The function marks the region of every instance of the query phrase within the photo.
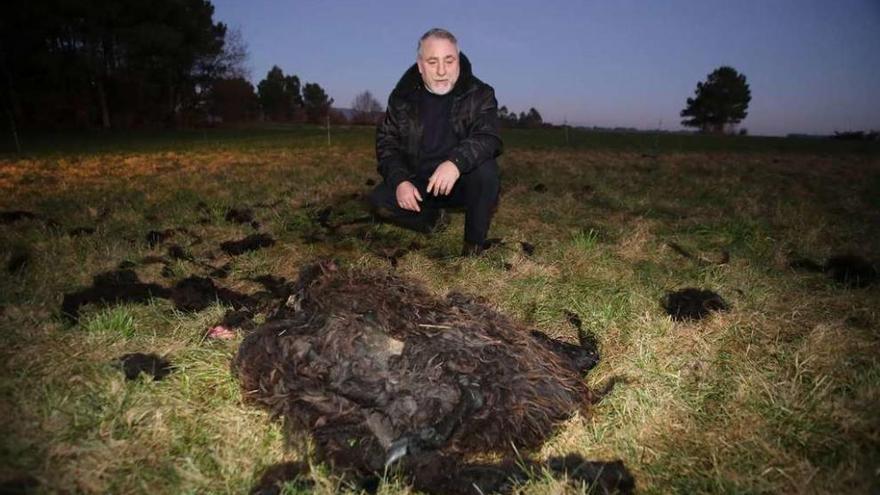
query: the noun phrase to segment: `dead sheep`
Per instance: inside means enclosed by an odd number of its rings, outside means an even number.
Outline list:
[[[577,412],[587,416],[594,397],[583,381],[584,374],[599,362],[593,339],[583,336],[580,345],[557,341],[504,316],[471,297],[452,292],[444,299],[433,296],[415,283],[386,272],[342,270],[330,261],[304,268],[285,303],[270,320],[244,339],[232,364],[245,400],[269,410],[275,417],[283,417],[289,434],[310,434],[319,458],[342,472],[358,474],[380,473],[387,465],[398,465],[414,482],[449,477],[450,473],[432,473],[430,468],[444,462],[464,466],[456,460],[472,454],[496,453],[507,455],[539,447],[561,423]]]

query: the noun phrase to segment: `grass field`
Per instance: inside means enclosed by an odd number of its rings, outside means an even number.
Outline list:
[[[802,256],[819,261],[844,252],[880,260],[880,156],[875,144],[741,137],[610,135],[542,130],[508,132],[502,162],[502,201],[490,235],[506,241],[476,259],[459,259],[463,218],[454,214],[449,230],[428,238],[383,225],[369,226],[371,239],[405,246],[415,240],[426,247],[401,257],[395,270],[441,296],[453,289],[485,296],[493,307],[551,335],[573,339],[564,311],[575,311],[599,339],[603,362],[586,377],[592,386],[616,376],[626,379],[586,417],[573,417],[535,457],[577,453],[591,459],[622,459],[635,476],[639,493],[876,493],[880,488],[880,288],[848,288],[821,274],[793,270],[788,263]],[[336,129],[328,146],[321,128],[282,128],[253,130],[27,138],[25,154],[0,156],[0,211],[27,210],[38,216],[0,225],[4,275],[0,284],[0,397],[0,482],[36,483],[36,493],[245,493],[263,468],[284,459],[303,459],[303,452],[285,447],[281,427],[262,412],[244,404],[228,365],[240,341],[206,341],[202,336],[225,312],[217,303],[199,312],[178,312],[167,301],[84,307],[76,324],[61,318],[62,295],[90,286],[94,275],[132,261],[141,280],[167,286],[191,274],[205,275],[206,267],[180,258],[162,266],[137,264],[144,256],[165,254],[166,243],[151,247],[144,237],[151,230],[186,228],[172,239],[194,258],[216,266],[229,262],[229,276],[216,283],[249,294],[260,288],[249,279],[265,273],[294,279],[303,264],[333,256],[346,266],[391,269],[375,247],[359,237],[315,238],[308,216],[326,205],[347,203],[376,177],[370,129]],[[714,289],[732,308],[697,322],[672,322],[659,303],[665,293],[685,287]],[[223,220],[229,207],[253,207],[261,229],[278,239],[274,246],[233,258],[220,252],[219,243],[255,232],[252,227]],[[164,381],[128,380],[110,363],[127,352],[155,352],[171,360],[176,368]],[[547,476],[537,476],[522,493],[558,493],[565,485]],[[336,493],[341,483],[320,466],[314,473],[317,493]],[[407,487],[390,481],[380,493],[406,493]],[[535,244],[534,255],[523,254],[519,241]]]

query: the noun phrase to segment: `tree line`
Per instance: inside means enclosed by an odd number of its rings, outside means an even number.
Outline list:
[[[505,106],[501,106],[498,110],[498,114],[499,124],[504,128],[537,128],[545,126],[542,116],[535,108],[530,108],[528,112],[520,112],[518,115],[515,111],[511,111]]]
[[[255,90],[246,77],[247,50],[239,32],[213,20],[214,6],[207,0],[80,0],[35,0],[5,4],[0,17],[0,91],[5,122],[15,128],[125,128],[145,126],[186,126],[206,122],[235,122],[259,119],[322,122],[329,112],[333,101],[317,83],[300,84],[298,76],[285,76],[279,67],[273,67]]]
[[[374,124],[381,118],[382,108],[369,91],[358,94],[348,115],[332,108],[334,101],[317,82],[302,83],[298,75],[287,75],[275,65],[255,87],[246,78],[247,49],[240,33],[213,19],[214,8],[209,0],[32,0],[25,2],[7,2],[0,17],[0,91],[6,123],[14,128],[125,128],[156,125],[186,126],[204,123],[229,123],[258,120],[323,123],[328,117],[331,121]],[[745,76],[725,65],[710,73],[681,112],[682,125],[711,133],[731,132],[746,116],[751,94]],[[518,114],[502,106],[497,113],[502,128],[535,128],[547,125],[535,107]]]

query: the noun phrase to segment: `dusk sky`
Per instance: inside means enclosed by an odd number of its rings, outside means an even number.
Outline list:
[[[384,106],[391,89],[415,58],[416,41],[423,32],[433,27],[443,27],[455,33],[477,76],[495,88],[499,104],[519,113],[535,106],[547,121],[577,125],[672,130],[681,129],[679,113],[701,80],[720,65],[729,65],[746,75],[753,96],[743,124],[751,134],[782,135],[789,133],[829,134],[835,131],[880,129],[880,0],[866,0],[626,1],[380,1],[327,1],[211,0],[216,9],[214,18],[240,30],[249,50],[250,80],[256,85],[274,64],[305,82],[318,82],[335,101],[334,106],[349,107],[356,94],[369,89]]]

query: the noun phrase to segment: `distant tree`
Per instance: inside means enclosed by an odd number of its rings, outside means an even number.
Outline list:
[[[516,127],[523,128],[535,128],[542,127],[543,123],[543,119],[538,110],[532,107],[526,112],[517,113],[509,110],[506,106],[501,106],[498,110],[498,119],[500,126],[507,128],[512,128]]]
[[[37,0],[26,2],[7,2],[0,17],[0,64],[13,118],[24,127],[92,126],[121,127],[140,124],[177,123],[188,112],[199,107],[201,90],[207,80],[220,74],[216,65],[211,63],[222,52],[227,29],[224,24],[213,20],[214,6],[207,0],[157,0],[149,2],[134,0],[98,0],[82,1]]]
[[[259,103],[252,84],[243,78],[218,79],[213,83],[209,97],[209,114],[215,117],[219,117],[225,123],[249,121],[255,118],[259,107]]]
[[[356,96],[352,103],[353,116],[351,121],[356,124],[376,124],[378,120],[382,117],[382,106],[373,96],[370,91],[364,91]]]
[[[520,122],[524,127],[531,128],[536,128],[541,127],[543,123],[543,119],[539,112],[534,108],[530,108],[528,112],[525,117],[524,121]]]
[[[331,108],[329,111],[329,120],[332,125],[345,125],[350,123],[349,120],[343,112],[337,109]]]
[[[498,111],[498,118],[500,126],[505,128],[516,127],[518,122],[517,115],[515,112],[510,112],[506,106],[501,106]]]
[[[307,121],[311,123],[322,124],[326,118],[334,100],[327,95],[323,89],[316,83],[305,83],[302,94]]]
[[[751,99],[750,88],[746,81],[745,75],[739,74],[733,67],[723,66],[709,74],[705,82],[698,82],[694,98],[687,98],[687,107],[680,112],[681,117],[689,117],[681,122],[683,126],[700,128],[704,132],[721,133],[746,118],[748,105]]]
[[[867,141],[877,141],[880,136],[877,131],[846,131],[842,132],[834,131],[833,139],[844,140]]]
[[[301,92],[299,79],[296,75],[286,76],[278,66],[273,66],[267,74],[266,78],[258,83],[258,88],[257,92],[260,104],[265,118],[275,121],[286,121],[297,120],[304,106],[303,96]]]

